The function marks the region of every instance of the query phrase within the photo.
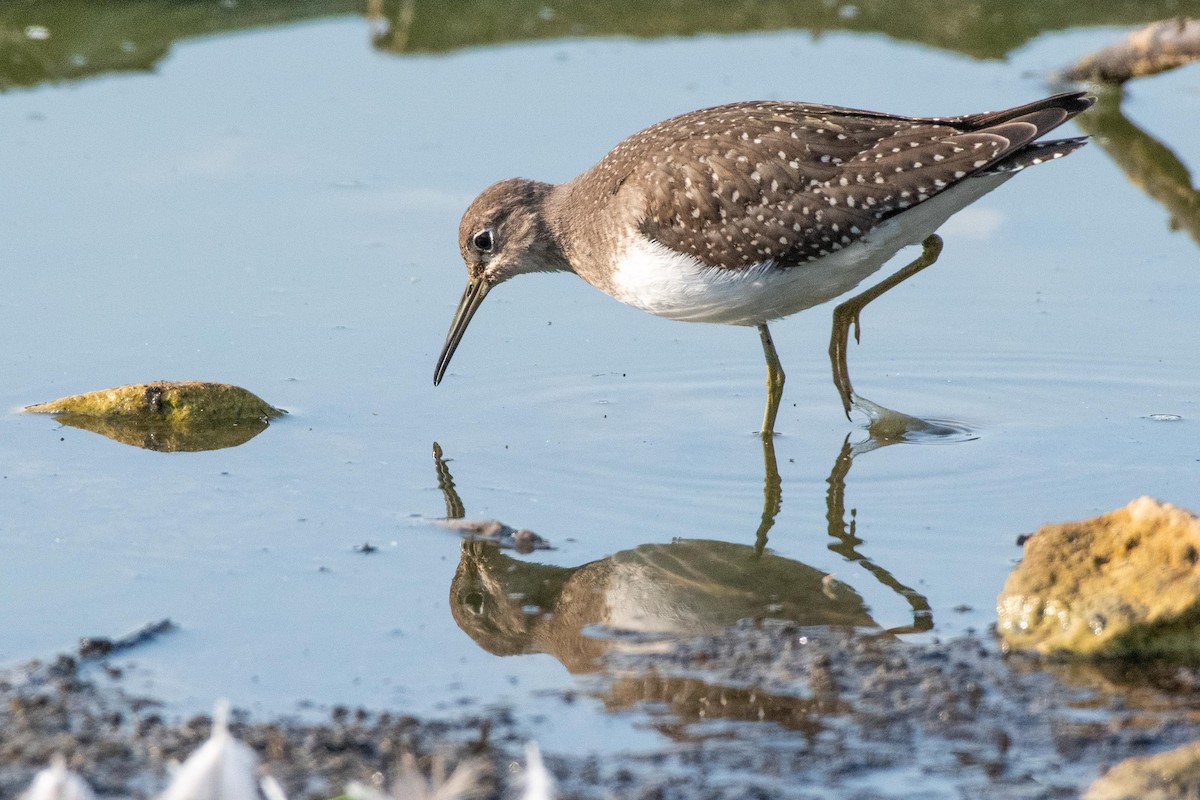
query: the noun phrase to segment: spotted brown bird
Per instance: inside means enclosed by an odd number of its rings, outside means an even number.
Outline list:
[[[698,110],[663,121],[625,139],[589,170],[562,185],[514,178],[491,185],[470,204],[459,226],[459,244],[468,272],[467,284],[436,366],[434,384],[440,383],[469,323],[491,289],[519,273],[570,271],[621,302],[670,319],[758,327],[767,363],[768,400],[763,422],[763,435],[772,434],[785,378],[766,323],[842,296],[872,274],[903,247],[923,242],[922,255],[887,281],[837,307],[832,350],[836,383],[847,413],[854,397],[845,365],[844,339],[865,303],[936,260],[942,242],[933,234],[948,218],[1027,167],[1072,153],[1087,138],[1040,139],[1095,102],[1083,92],[1069,92],[1001,111],[951,117],[922,118],[796,102],[742,102]]]

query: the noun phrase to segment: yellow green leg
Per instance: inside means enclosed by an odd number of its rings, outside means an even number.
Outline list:
[[[784,372],[767,325],[761,323],[758,327],[767,365],[767,403],[763,420],[761,434],[764,464],[764,507],[756,538],[755,552],[761,555],[766,546],[768,534],[781,507],[782,498],[781,483],[773,444],[774,426],[781,401],[785,378]]]
[[[865,306],[878,297],[937,261],[942,248],[942,239],[934,233],[922,242],[923,250],[919,257],[893,275],[871,288],[840,304],[834,309],[832,333],[829,352],[835,385],[841,397],[845,413],[849,417],[854,395],[848,371],[847,354],[850,329],[853,325],[856,344],[860,338],[860,313]],[[764,326],[760,326],[764,334],[764,349],[769,341]],[[770,359],[773,352],[773,346],[768,357],[768,369],[770,375]]]
[[[766,324],[758,324],[758,328],[767,364],[767,403],[764,415],[761,433],[763,437],[771,437],[774,433],[774,426],[782,396],[783,387],[785,382],[785,375]]]

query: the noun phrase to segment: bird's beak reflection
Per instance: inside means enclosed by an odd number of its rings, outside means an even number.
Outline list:
[[[490,286],[482,277],[470,278],[458,306],[446,339],[437,362],[434,377],[434,386],[441,382],[450,361],[476,311],[488,293]]]

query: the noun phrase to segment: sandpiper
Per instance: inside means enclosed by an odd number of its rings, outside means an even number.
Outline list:
[[[766,323],[836,298],[857,286],[905,246],[924,243],[922,255],[887,280],[837,307],[831,352],[836,383],[848,414],[853,396],[845,363],[845,340],[865,303],[935,261],[942,243],[934,232],[952,215],[1026,167],[1066,155],[1084,145],[1087,137],[1038,141],[1044,135],[1092,105],[1094,98],[1072,91],[1001,111],[951,117],[922,118],[796,102],[742,102],[699,110],[663,121],[627,138],[590,169],[563,185],[514,178],[491,185],[472,202],[460,222],[459,242],[469,278],[435,369],[434,383],[438,385],[473,315],[493,286],[522,273],[570,271],[617,300],[666,318],[757,327],[766,358],[768,398],[761,432],[772,435],[785,377]]]

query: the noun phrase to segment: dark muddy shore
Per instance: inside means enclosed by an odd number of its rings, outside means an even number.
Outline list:
[[[659,751],[609,759],[556,755],[554,742],[541,742],[563,798],[667,798],[970,797],[1073,798],[1106,768],[1126,758],[1153,753],[1200,738],[1200,677],[1195,669],[1176,666],[1071,666],[1000,655],[991,639],[965,637],[942,643],[910,645],[883,634],[744,622],[717,636],[700,638],[654,654],[610,657],[611,675],[590,685],[611,713],[636,713],[665,736]],[[105,798],[150,798],[164,786],[170,761],[181,760],[208,737],[210,718],[171,719],[156,701],[126,692],[121,665],[131,656],[104,660],[66,656],[9,669],[0,678],[0,797],[15,797],[57,751]],[[454,720],[421,720],[394,709],[337,709],[318,720],[254,720],[235,713],[233,732],[252,746],[293,798],[334,798],[350,780],[377,783],[393,775],[401,752],[445,755],[452,764],[466,756],[481,756],[493,764],[494,797],[535,731],[519,730],[503,708]]]
[[[69,767],[84,777],[101,798],[143,798],[156,796],[167,784],[170,765],[183,760],[209,737],[212,719],[205,714],[178,720],[164,715],[158,701],[126,693],[120,668],[62,656],[50,663],[32,662],[7,671],[0,679],[0,798],[16,798],[56,752],[66,755]],[[235,735],[251,746],[293,798],[330,798],[341,794],[348,781],[379,783],[379,775],[392,773],[403,751],[426,755],[437,751],[452,762],[469,755],[482,755],[496,762],[501,758],[498,743],[517,753],[521,746],[504,711],[450,722],[424,721],[399,713],[334,707],[321,721],[251,720],[235,711],[230,726]]]

